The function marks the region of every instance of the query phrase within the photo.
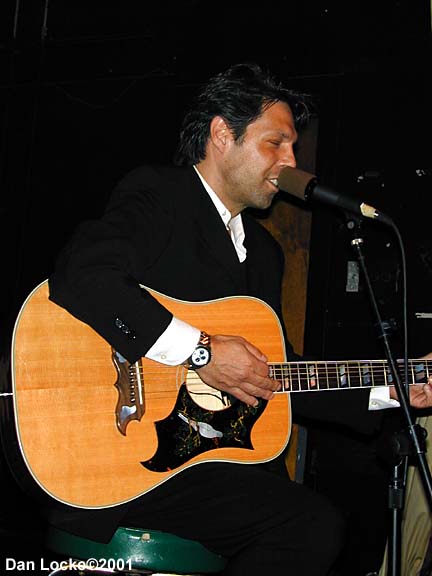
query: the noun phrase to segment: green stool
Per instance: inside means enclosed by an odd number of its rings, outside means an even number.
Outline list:
[[[181,538],[172,534],[166,533],[160,531],[121,527],[117,529],[110,542],[105,544],[76,536],[59,529],[50,527],[47,534],[46,545],[49,550],[67,559],[51,562],[52,570],[49,575],[66,574],[69,568],[71,574],[105,574],[109,573],[132,574],[187,574],[191,575],[214,574],[221,571],[226,564],[226,559],[215,553],[211,552],[198,542]]]

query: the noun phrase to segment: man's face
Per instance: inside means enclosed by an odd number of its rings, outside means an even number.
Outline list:
[[[225,190],[232,212],[239,212],[247,207],[263,209],[268,208],[278,190],[277,179],[282,169],[287,166],[296,167],[296,162],[293,147],[297,139],[297,134],[292,113],[288,105],[281,102],[277,102],[267,109],[256,121],[249,125],[243,138],[236,142],[232,141],[225,155],[222,169],[226,186]]]

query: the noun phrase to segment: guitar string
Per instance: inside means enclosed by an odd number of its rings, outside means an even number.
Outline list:
[[[268,362],[268,365],[285,371],[291,369],[302,372],[306,374],[310,372],[310,368],[316,367],[320,369],[332,369],[339,374],[341,370],[351,370],[356,372],[359,367],[366,368],[371,367],[373,371],[377,371],[383,367],[388,367],[387,361],[381,360],[364,360],[360,361],[345,361],[301,362]],[[409,361],[409,365],[411,369],[421,365],[427,369],[432,367],[432,360],[426,360],[421,359]],[[157,367],[153,371],[151,368],[139,366],[140,372],[151,373],[160,373],[164,368]],[[165,371],[168,373],[174,370],[188,370],[174,366],[166,366]]]
[[[386,387],[392,385],[392,378],[383,368],[388,366],[385,361],[375,360],[373,361],[352,361],[345,363],[336,361],[332,362],[317,362],[299,363],[269,363],[274,373],[274,377],[282,382],[282,389],[277,393],[356,389],[363,388]],[[228,403],[220,396],[223,392],[216,390],[212,393],[209,388],[194,371],[188,371],[182,367],[167,367],[166,372],[177,371],[177,381],[173,388],[174,392],[179,389],[179,385],[185,382],[190,393],[201,396],[213,396],[219,399],[226,407]],[[167,379],[156,370],[144,370],[142,365],[137,366],[133,365],[134,369],[131,374],[138,372],[143,382],[143,388],[146,389],[145,380],[152,375],[157,375],[151,380],[156,384],[160,383],[164,385],[160,390],[145,390],[147,398],[158,396],[163,396],[167,392],[166,385]],[[412,372],[413,380],[410,384],[418,384],[425,383],[429,374],[429,368],[432,364],[432,360],[418,359],[409,362],[412,371],[414,367],[421,365],[423,368],[420,372]],[[368,368],[370,364],[372,371],[367,370],[360,376],[358,371],[359,367]],[[311,368],[319,368],[318,373],[310,372]],[[138,380],[134,386],[140,385]],[[376,368],[380,369],[377,375]]]
[[[375,376],[386,375],[390,373],[387,364],[383,362],[381,365],[364,362],[359,363],[354,366],[347,364],[338,362],[321,364],[317,363],[310,363],[305,367],[296,363],[269,363],[270,367],[279,374],[284,374],[294,376],[299,376],[310,377],[314,375],[322,376],[327,374],[341,376],[346,374],[355,375],[368,375]],[[413,361],[410,366],[411,371],[415,374],[427,373],[432,366],[432,361]],[[159,368],[153,369],[141,366],[130,371],[132,374],[138,372],[140,376],[147,374],[154,374],[159,375],[163,380],[164,376]],[[178,366],[174,366],[167,370],[166,376],[170,376],[170,372],[179,370]],[[361,367],[361,372],[358,371]],[[186,369],[180,369],[186,371]],[[314,370],[316,369],[318,374]]]
[[[272,375],[290,377],[295,380],[299,379],[307,379],[320,378],[324,379],[328,376],[333,379],[347,376],[358,379],[375,378],[381,377],[385,379],[391,377],[391,373],[387,365],[384,361],[371,363],[368,361],[363,361],[355,364],[354,366],[343,362],[325,363],[309,363],[305,368],[303,365],[295,363],[268,363],[272,370]],[[186,369],[180,369],[175,366],[169,368],[166,375],[162,374],[160,368],[153,369],[141,366],[131,371],[131,376],[136,373],[141,377],[148,375],[155,375],[161,380],[170,376],[172,371],[184,371],[186,377]],[[410,364],[411,375],[418,376],[427,376],[432,365],[432,361],[412,361]],[[189,371],[188,374],[193,374],[193,371]]]
[[[349,380],[342,382],[335,379],[331,382],[317,380],[307,377],[302,382],[294,381],[293,383],[288,379],[281,378],[283,389],[282,391],[304,391],[325,390],[352,389],[382,387],[392,386],[392,382],[384,379],[380,380],[377,379],[373,382],[362,383],[359,381],[353,382]],[[200,377],[189,375],[184,381],[189,389],[194,388],[207,387]],[[165,387],[159,390],[146,390],[146,395],[150,396],[162,396],[169,391]],[[425,383],[426,378],[421,378],[423,379],[410,382],[410,385],[420,384]],[[166,380],[162,378],[157,379],[153,379],[151,383],[157,383],[166,384]],[[208,390],[200,392],[204,395],[209,395]],[[174,386],[172,390],[178,390],[179,386]]]

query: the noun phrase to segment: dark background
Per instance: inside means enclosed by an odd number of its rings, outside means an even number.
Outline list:
[[[431,31],[430,2],[423,0],[368,0],[352,3],[341,0],[267,0],[263,5],[222,0],[213,3],[197,0],[154,3],[141,0],[94,1],[2,0],[0,7],[0,155],[2,290],[0,313],[2,362],[6,376],[11,332],[19,307],[29,292],[50,274],[57,253],[80,220],[99,214],[116,180],[140,162],[170,160],[175,147],[180,118],[200,83],[232,63],[251,59],[267,67],[287,85],[315,96],[318,120],[317,173],[321,180],[351,196],[363,199],[393,217],[403,234],[408,266],[408,306],[410,355],[421,355],[432,349],[428,328],[432,320],[416,319],[415,312],[431,312],[432,249],[430,238],[430,214],[432,206],[430,139],[432,124],[430,76],[431,66]],[[357,292],[346,292],[347,263],[354,260],[344,214],[328,207],[313,207],[305,351],[323,357],[382,357],[381,344],[377,340],[362,282]],[[367,261],[384,317],[396,322],[395,346],[401,351],[402,277],[400,249],[392,231],[373,221],[361,225]],[[7,508],[15,509],[16,494],[12,486]],[[9,391],[8,377],[2,377],[0,391]]]
[[[1,232],[4,279],[1,311],[2,345],[8,347],[8,330],[26,294],[52,271],[54,257],[79,220],[98,214],[117,178],[142,161],[169,160],[175,147],[180,118],[199,84],[210,75],[237,61],[256,60],[289,85],[315,96],[319,125],[317,172],[322,181],[388,212],[403,231],[410,269],[410,293],[420,311],[431,311],[427,296],[431,278],[432,260],[428,221],[431,193],[430,135],[432,115],[430,105],[431,33],[429,2],[404,0],[364,1],[353,5],[342,0],[282,2],[271,0],[255,8],[250,2],[219,2],[212,5],[200,0],[152,3],[140,0],[52,2],[40,0],[25,2],[7,0],[0,7],[1,213]],[[345,232],[344,219],[336,210],[314,208],[311,252],[310,304],[305,345],[312,352],[326,356],[333,351],[328,338],[336,338],[348,322],[347,316],[356,308],[359,316],[349,322],[364,324],[363,311],[359,309],[364,293],[345,293],[347,259],[353,259]],[[372,223],[364,225],[366,250],[370,246],[372,275],[383,287],[386,301],[394,306],[395,275],[400,288],[399,251],[390,232]],[[428,320],[418,321],[420,333]]]

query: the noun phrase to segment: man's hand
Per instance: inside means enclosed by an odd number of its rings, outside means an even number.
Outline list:
[[[411,406],[419,409],[432,407],[432,375],[429,375],[427,384],[414,384],[409,386],[409,397]],[[390,397],[394,399],[398,400],[396,389],[392,386],[390,389]],[[432,359],[432,353],[430,353],[422,358],[426,359]]]
[[[432,378],[429,378],[427,384],[421,385],[414,385],[410,386],[410,403],[412,407],[419,408],[428,408],[432,407]]]
[[[269,400],[274,396],[274,392],[280,389],[280,383],[269,377],[269,369],[266,356],[244,338],[238,336],[218,335],[211,335],[211,362],[197,371],[201,379],[208,385],[231,395],[251,406],[256,406],[258,397]]]

